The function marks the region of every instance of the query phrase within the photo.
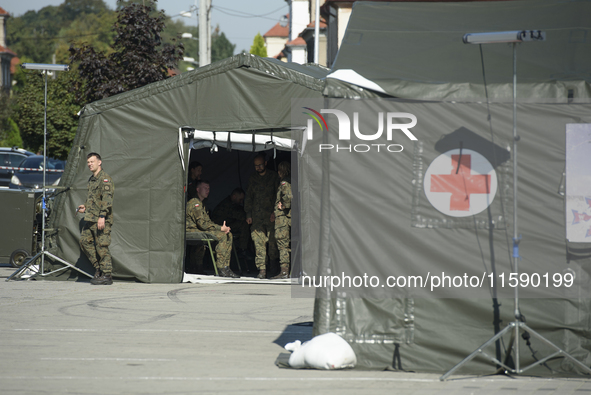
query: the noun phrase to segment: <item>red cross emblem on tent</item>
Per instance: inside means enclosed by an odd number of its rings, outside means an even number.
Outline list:
[[[424,191],[429,202],[439,211],[449,216],[458,217],[470,216],[485,210],[493,201],[497,188],[497,179],[495,170],[487,159],[477,152],[469,149],[455,149],[447,152],[437,157],[428,168],[424,180]]]

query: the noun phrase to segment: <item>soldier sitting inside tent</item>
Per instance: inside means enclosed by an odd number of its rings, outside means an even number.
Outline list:
[[[192,199],[187,203],[186,212],[186,232],[206,232],[216,239],[217,243],[215,248],[216,252],[216,265],[220,276],[227,277],[238,278],[239,276],[232,271],[229,266],[231,256],[232,242],[233,238],[229,228],[225,222],[220,226],[211,221],[202,201],[208,197],[210,190],[209,182],[204,180],[198,180],[195,187],[196,197]]]

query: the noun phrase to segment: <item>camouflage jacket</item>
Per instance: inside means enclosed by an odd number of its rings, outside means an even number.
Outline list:
[[[292,198],[291,181],[289,177],[282,179],[279,186],[276,197],[275,206],[274,205],[275,210],[274,211],[277,223],[281,221],[281,217],[291,218],[291,204]],[[281,210],[277,207],[280,202],[282,203],[283,209]]]
[[[257,173],[253,173],[249,180],[249,185],[246,192],[244,208],[246,213],[246,218],[253,218],[254,221],[261,220],[268,220],[273,212],[274,210],[274,204],[276,197],[277,189],[279,185],[279,175],[274,171],[267,168],[266,173],[263,177]]]
[[[196,197],[192,199],[187,203],[186,210],[186,231],[211,231],[216,230],[221,231],[221,226],[216,224],[212,222],[205,207],[200,199]]]
[[[225,220],[227,225],[239,221],[246,221],[246,214],[242,206],[232,203],[230,195],[228,197],[218,204],[212,213],[211,218],[216,224],[222,225]]]
[[[88,184],[88,189],[87,198],[85,204],[85,214],[84,219],[88,222],[97,222],[100,217],[105,217],[106,224],[107,223],[113,224],[113,210],[114,184],[110,176],[102,169],[96,176],[92,175],[89,179]]]

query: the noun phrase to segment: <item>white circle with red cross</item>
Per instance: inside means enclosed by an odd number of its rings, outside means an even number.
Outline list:
[[[497,176],[493,167],[485,157],[477,152],[469,149],[456,149],[445,152],[433,160],[426,172],[424,180],[424,191],[431,205],[443,214],[454,217],[464,217],[474,215],[483,211],[493,202],[497,189]]]

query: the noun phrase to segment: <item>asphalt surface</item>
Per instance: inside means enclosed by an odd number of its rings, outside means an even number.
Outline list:
[[[313,298],[291,298],[290,285],[261,283],[199,284],[148,284],[116,282],[111,286],[93,286],[86,282],[26,281],[4,281],[15,269],[0,263],[0,353],[2,364],[0,371],[0,394],[207,394],[224,393],[247,394],[457,394],[591,394],[591,379],[544,379],[521,376],[513,378],[502,376],[453,376],[446,382],[439,382],[439,374],[406,373],[386,371],[329,371],[284,369],[276,367],[275,362],[287,342],[312,338]]]

